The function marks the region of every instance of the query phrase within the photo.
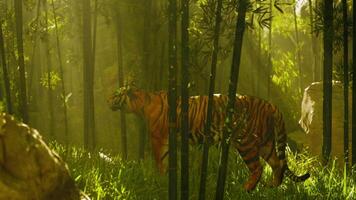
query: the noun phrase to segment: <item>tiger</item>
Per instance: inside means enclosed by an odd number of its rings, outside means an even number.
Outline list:
[[[250,173],[248,180],[244,184],[244,190],[249,191],[254,190],[260,179],[262,174],[263,168],[260,162],[260,156],[271,166],[273,172],[272,179],[268,186],[278,187],[282,182],[285,175],[295,182],[300,182],[304,181],[310,177],[309,173],[299,176],[295,175],[288,167],[285,154],[287,136],[284,121],[281,113],[278,108],[267,101],[256,97],[236,94],[236,97],[234,114],[232,119],[235,127],[230,138],[231,144],[238,152],[246,165]],[[114,111],[121,110],[127,113],[133,113],[145,119],[147,123],[156,164],[160,173],[165,173],[165,168],[163,162],[163,158],[167,154],[168,134],[168,103],[167,98],[168,94],[166,91],[150,92],[146,92],[135,87],[124,86],[115,91],[107,100],[110,108]],[[208,96],[191,96],[189,99],[189,109],[188,113],[190,137],[190,143],[201,143],[206,137],[204,130],[205,125],[208,101]],[[228,99],[227,95],[216,94],[213,96],[212,123],[211,133],[216,143],[222,140],[222,132],[225,121],[225,113]],[[181,101],[178,97],[177,104],[177,117],[176,126],[179,131],[181,116]],[[242,122],[245,126],[237,126]]]

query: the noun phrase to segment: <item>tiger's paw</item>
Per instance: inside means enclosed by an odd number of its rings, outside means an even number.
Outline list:
[[[254,181],[249,181],[245,183],[244,186],[245,191],[250,192],[256,188],[257,183]]]

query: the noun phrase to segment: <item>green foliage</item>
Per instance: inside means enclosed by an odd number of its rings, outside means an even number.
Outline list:
[[[41,78],[40,79],[40,84],[44,87],[48,89],[55,90],[61,80],[61,79],[58,73],[54,71],[52,71],[49,73],[49,77],[48,78],[48,73],[43,74]]]
[[[200,74],[205,73],[206,67],[210,61],[214,36],[215,23],[216,5],[217,1],[198,0],[191,3],[191,17],[189,30],[190,34],[191,67],[192,67],[193,75],[197,73]],[[231,52],[232,48],[231,43],[232,45],[234,39],[236,22],[238,1],[234,0],[223,0],[222,17],[220,37],[219,56],[219,61],[220,63],[227,59]],[[260,1],[251,1],[248,7],[248,10],[246,24],[253,29],[257,23],[262,27],[269,27],[270,21],[269,12],[266,6],[269,4],[264,1]],[[257,8],[253,8],[255,4]]]
[[[80,189],[90,196],[93,199],[108,199],[112,200],[121,199],[163,199],[167,196],[165,180],[165,177],[159,177],[157,172],[146,163],[134,161],[124,161],[118,156],[112,156],[108,153],[104,153],[103,151],[98,151],[91,153],[89,153],[80,148],[71,147],[68,151],[62,146],[54,143],[53,147],[63,158],[66,157],[65,161],[68,163],[72,175]]]
[[[273,65],[273,69],[274,75],[273,73],[272,79],[273,83],[280,88],[283,93],[290,93],[295,100],[298,100],[298,90],[289,90],[297,84],[298,74],[298,70],[295,64],[297,64],[295,62],[294,55],[290,52],[285,52],[277,51],[276,54],[279,54],[280,59],[273,59],[272,61]]]
[[[272,88],[280,95],[273,96],[272,100],[282,111],[286,120],[289,129],[297,129],[296,122],[300,116],[300,105],[301,95],[299,92],[300,85],[299,84],[299,66],[302,70],[302,83],[307,84],[308,70],[307,64],[309,64],[308,60],[304,58],[305,54],[303,53],[308,46],[309,45],[305,41],[309,40],[310,34],[310,27],[309,18],[301,15],[297,15],[297,24],[300,43],[297,43],[296,36],[294,12],[295,6],[294,4],[282,4],[283,12],[273,11],[272,43],[269,47],[269,30],[262,29],[261,38],[261,47],[265,54],[271,53],[272,70],[271,75],[273,85]],[[297,62],[298,50],[301,54],[300,64]],[[259,33],[255,33],[256,36]]]
[[[2,101],[0,101],[0,112],[4,112],[5,110],[5,103]]]
[[[293,12],[293,8],[292,6],[285,9],[286,10],[290,11],[287,15],[287,13],[282,14],[277,12],[273,19],[273,33],[281,37],[287,38],[293,40],[294,45],[295,44],[294,37],[295,37],[294,16],[292,12]],[[297,23],[299,34],[308,34],[310,31],[310,22],[309,24],[308,18],[297,16]]]
[[[160,176],[152,164],[153,160],[146,160],[141,162],[133,161],[124,161],[118,156],[113,156],[103,151],[98,151],[89,153],[80,148],[71,147],[68,151],[61,145],[55,144],[51,146],[65,159],[78,186],[92,198],[97,200],[104,199],[167,199],[168,178],[165,174]],[[298,154],[294,154],[287,147],[288,162],[290,169],[298,174],[300,174],[310,171],[312,177],[303,183],[294,183],[286,177],[282,185],[276,188],[269,188],[265,186],[270,180],[272,173],[271,168],[265,164],[263,175],[259,184],[255,191],[248,193],[243,190],[243,183],[248,179],[248,170],[240,157],[231,151],[229,164],[225,199],[231,200],[244,199],[279,199],[282,197],[289,199],[354,199],[356,190],[355,183],[356,175],[348,176],[333,162],[324,167],[318,162],[316,158],[312,158],[305,152]],[[216,175],[219,159],[219,150],[213,146],[210,150],[210,156],[207,181],[207,197],[213,198],[216,185]],[[190,199],[197,199],[198,194],[199,182],[198,176],[191,176],[190,185],[191,188]],[[191,174],[199,174],[200,162],[191,162]],[[201,151],[197,148],[191,148],[191,158],[195,160],[200,157]]]
[[[344,23],[342,9],[342,2],[341,0],[337,0],[333,5],[333,37],[333,49],[334,53],[335,53],[342,50],[343,46],[343,27]],[[323,10],[324,8],[324,1],[322,1],[317,5],[319,6],[314,9],[315,15],[314,28],[313,32],[317,35],[321,34],[323,30],[324,22]],[[352,31],[352,15],[350,14],[352,10],[352,2],[351,0],[347,0],[348,8],[348,18],[347,22],[349,26],[349,33],[353,32]],[[349,39],[353,38],[351,34],[349,34]]]

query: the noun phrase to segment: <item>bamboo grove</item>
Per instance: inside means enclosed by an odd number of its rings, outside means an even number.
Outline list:
[[[320,165],[326,168],[336,162],[345,179],[355,177],[356,149],[356,77],[355,51],[356,17],[355,0],[149,0],[0,0],[0,111],[13,115],[17,119],[40,131],[46,142],[56,145],[63,145],[65,159],[71,168],[70,148],[81,148],[94,158],[95,152],[106,152],[114,157],[118,155],[123,172],[126,165],[145,165],[140,178],[152,173],[148,169],[154,168],[151,179],[164,181],[164,189],[152,192],[152,198],[177,199],[238,199],[247,194],[254,198],[268,189],[262,189],[265,175],[257,175],[255,187],[247,175],[253,174],[247,161],[259,162],[260,156],[247,159],[251,152],[242,153],[243,145],[236,134],[251,131],[257,143],[268,139],[257,134],[258,122],[264,117],[268,118],[265,132],[274,132],[271,153],[282,162],[294,156],[316,161],[304,168],[312,171],[310,179],[318,179],[315,169]],[[282,113],[288,136],[278,135],[276,122],[267,117],[269,113],[264,113],[256,119],[248,121],[252,111],[267,109]],[[256,98],[246,110],[251,109],[247,116],[237,107],[243,102],[239,95]],[[343,186],[343,198],[352,200],[353,187]],[[310,189],[315,182],[296,183],[295,192],[304,186]],[[124,95],[116,105],[109,106],[113,92],[115,97]],[[287,190],[290,182],[284,183],[274,191]],[[297,174],[304,174],[292,163],[288,173],[296,169]],[[232,169],[238,162],[242,176]],[[276,173],[272,166],[266,170],[273,177]],[[316,84],[319,88],[313,95],[308,93]],[[222,107],[216,99],[226,97]],[[202,124],[197,125],[194,116],[201,118]],[[79,180],[82,175],[76,170],[72,170]],[[314,194],[307,190],[305,196],[312,198]],[[262,167],[269,165],[269,157],[263,162]],[[310,123],[307,131],[300,123]],[[242,188],[233,194],[233,186]],[[313,102],[303,107],[305,99]],[[315,147],[308,146],[310,137]],[[104,177],[105,170],[96,172]],[[265,102],[256,109],[257,102]],[[109,194],[101,199],[112,199]],[[304,111],[314,109],[304,116]],[[219,113],[224,118],[216,120]],[[315,131],[318,135],[313,135],[307,132]],[[155,123],[163,127],[154,128]],[[246,179],[249,184],[242,186]],[[277,151],[283,148],[283,154]],[[234,144],[235,139],[241,143]]]

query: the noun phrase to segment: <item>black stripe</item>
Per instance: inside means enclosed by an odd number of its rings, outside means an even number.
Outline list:
[[[284,152],[280,154],[280,153],[277,152],[278,155],[276,156],[281,160],[285,160],[285,153]]]
[[[262,146],[263,146],[267,143],[273,139],[271,138],[275,135],[273,133],[269,132],[267,132],[267,136],[264,141],[259,145]]]
[[[262,114],[266,113],[266,110],[264,110],[265,104],[263,102],[259,102],[261,103],[257,105],[258,107],[257,112],[255,112],[254,119],[256,119],[252,121],[250,118],[249,123],[253,126],[251,127],[253,131],[254,132],[259,132],[264,130],[261,130],[264,122],[264,115]],[[251,124],[252,123],[254,124]]]
[[[254,146],[245,150],[239,150],[239,148],[237,148],[239,152],[239,153],[241,156],[242,157],[243,157],[250,153],[254,148]]]
[[[168,151],[166,151],[164,155],[161,157],[161,161],[163,161],[164,160],[167,155],[168,157]]]
[[[275,148],[275,143],[273,143],[271,149],[270,147],[270,151],[268,155],[266,156],[265,161],[267,161],[267,163],[270,157],[271,157],[273,152]]]
[[[259,156],[255,155],[257,156],[254,156],[253,158],[246,160],[244,158],[244,162],[247,164],[245,165],[248,165],[257,161],[259,161]]]
[[[189,113],[192,113],[190,114],[191,116],[189,122],[189,124],[193,124],[194,120],[196,116],[196,111],[197,113],[196,108],[197,110],[196,106],[197,107],[196,103],[196,99],[194,97],[190,97],[191,101],[191,102],[189,106],[190,110],[189,108]]]

